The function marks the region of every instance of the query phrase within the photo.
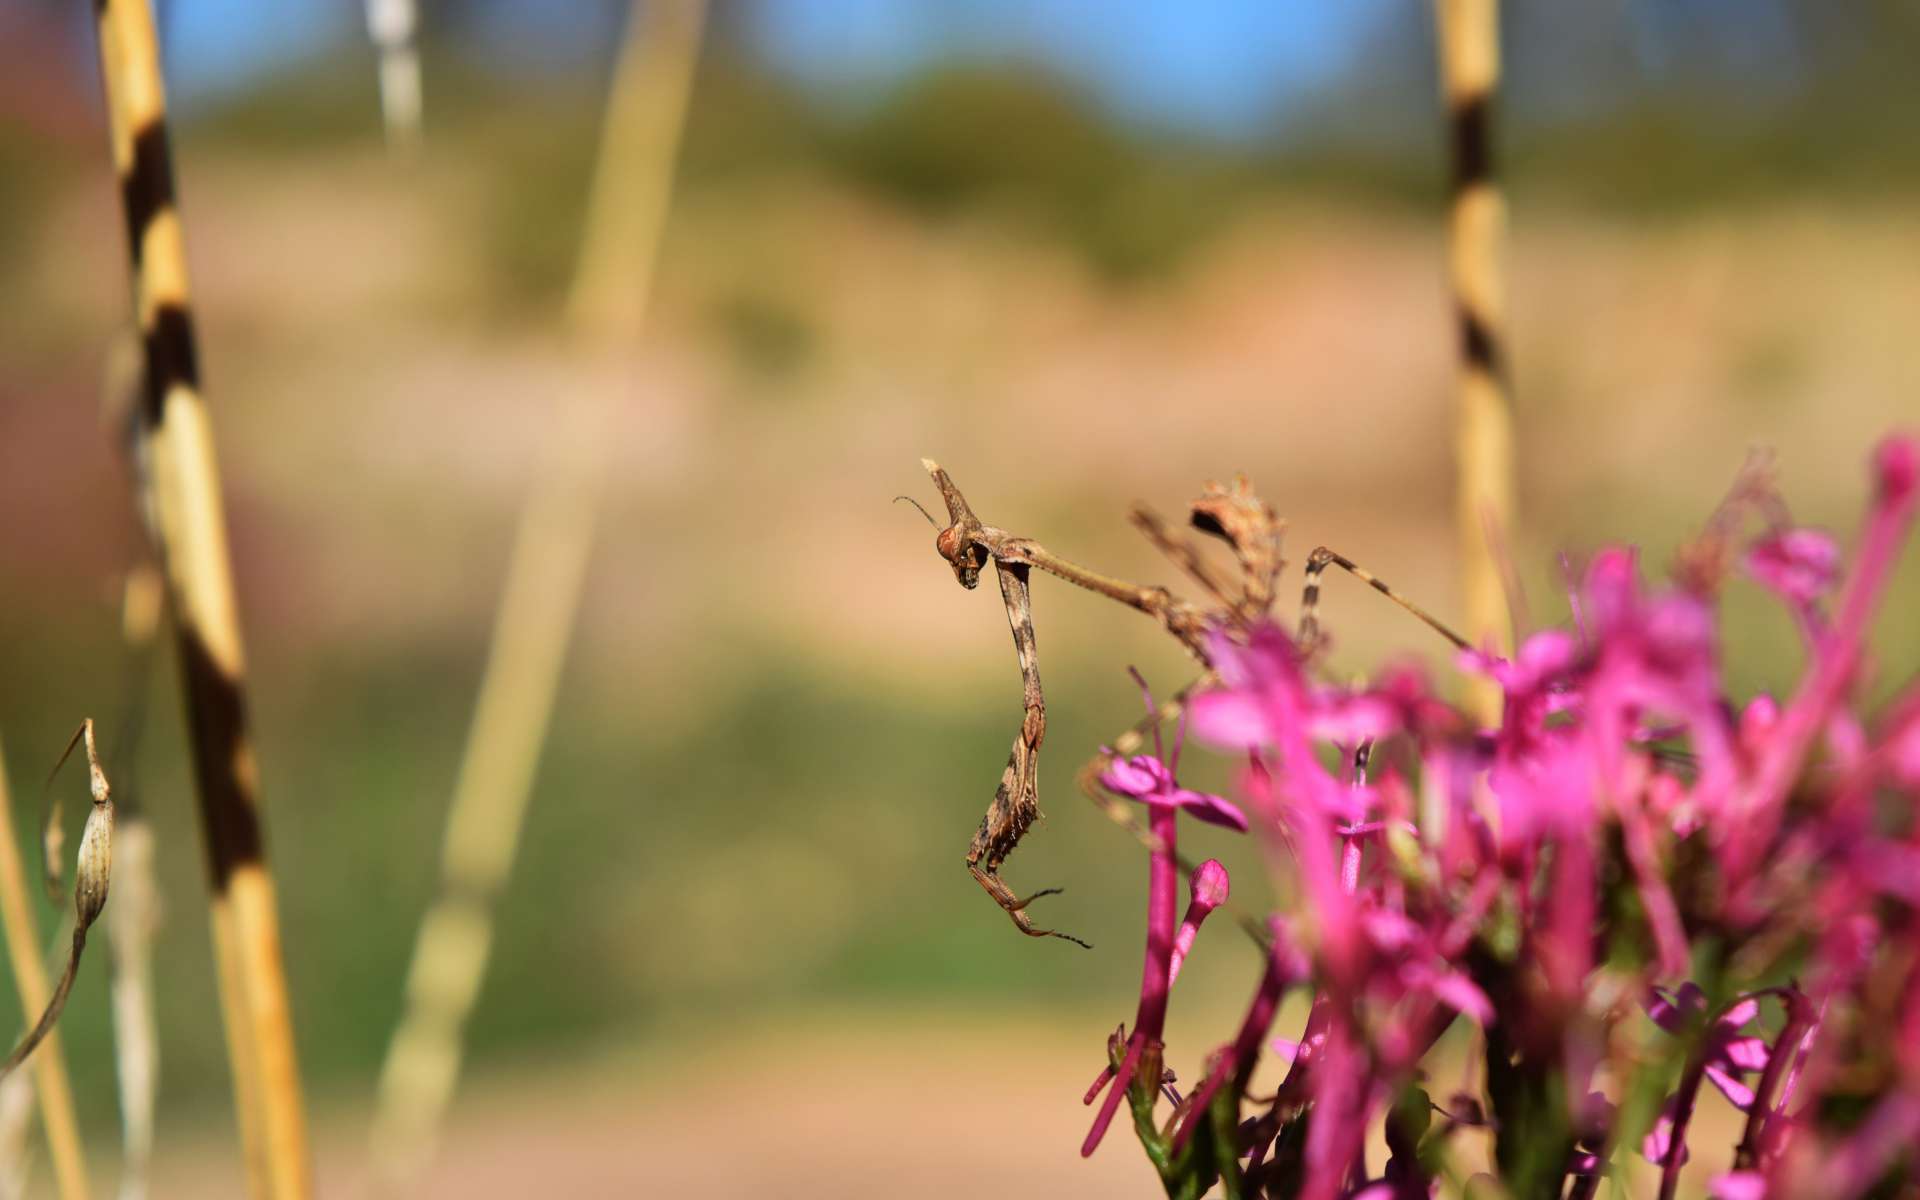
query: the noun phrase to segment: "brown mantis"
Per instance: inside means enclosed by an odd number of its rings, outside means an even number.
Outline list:
[[[1029,586],[1033,567],[1133,608],[1157,620],[1198,661],[1203,673],[1152,715],[1118,737],[1078,773],[1081,789],[1109,815],[1151,846],[1152,838],[1120,802],[1100,790],[1097,777],[1115,757],[1135,754],[1152,728],[1180,712],[1188,696],[1214,682],[1208,638],[1218,629],[1228,636],[1268,617],[1284,562],[1281,551],[1285,524],[1241,476],[1229,487],[1210,482],[1191,506],[1191,527],[1225,541],[1235,554],[1240,578],[1235,585],[1222,580],[1192,539],[1173,530],[1145,506],[1135,506],[1130,520],[1151,542],[1206,591],[1214,603],[1204,608],[1161,587],[1138,585],[1095,572],[1054,554],[1035,541],[982,522],[945,470],[930,459],[922,460],[948,510],[949,524],[937,533],[936,548],[962,586],[972,590],[990,563],[998,579],[1022,677],[1024,714],[999,785],[965,856],[970,874],[1026,935],[1087,943],[1067,933],[1035,926],[1026,911],[1033,900],[1059,892],[1051,887],[1021,897],[1001,878],[1000,870],[1038,814],[1038,758],[1046,727],[1045,701],[1039,674]],[[1323,644],[1317,619],[1321,576],[1330,564],[1356,576],[1463,649],[1469,643],[1430,614],[1348,558],[1322,546],[1309,555],[1296,641],[1309,657]],[[1361,770],[1370,746],[1355,752]]]

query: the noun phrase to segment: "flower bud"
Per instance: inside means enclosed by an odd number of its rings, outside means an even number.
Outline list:
[[[1226,868],[1217,859],[1209,859],[1194,869],[1190,881],[1190,903],[1176,937],[1170,961],[1169,986],[1177,976],[1202,923],[1211,912],[1226,902],[1230,891],[1230,880]]]

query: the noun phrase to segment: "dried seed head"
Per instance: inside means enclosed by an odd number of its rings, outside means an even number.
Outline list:
[[[89,765],[89,782],[93,803],[85,825],[77,857],[75,903],[77,917],[66,969],[34,1028],[24,1036],[0,1066],[0,1080],[4,1080],[32,1054],[58,1021],[73,987],[87,939],[88,930],[104,908],[108,892],[114,812],[108,781],[98,759],[92,720],[88,718],[75,733],[47,779],[50,786],[76,745],[84,739]],[[51,851],[56,845],[58,805],[50,805],[45,839]]]
[[[78,923],[83,928],[90,926],[99,915],[107,899],[111,860],[111,845],[115,811],[110,801],[102,799],[94,805],[86,821],[77,857],[76,872],[75,907]]]
[[[110,871],[114,808],[109,784],[98,755],[92,718],[87,718],[73,736],[48,779],[50,784],[78,743],[84,742],[89,768],[89,786],[92,802],[76,858],[75,906],[80,930],[84,930],[97,918],[106,901]],[[49,890],[59,895],[59,850],[65,840],[58,821],[59,805],[50,802],[43,837]]]

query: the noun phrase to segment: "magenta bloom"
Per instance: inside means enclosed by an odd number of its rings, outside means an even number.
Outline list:
[[[1171,756],[1166,755],[1157,723],[1154,728],[1155,756],[1139,755],[1112,763],[1099,778],[1111,792],[1143,802],[1149,810],[1149,828],[1158,844],[1149,856],[1147,939],[1135,1025],[1117,1065],[1110,1060],[1084,1098],[1089,1104],[1111,1085],[1081,1149],[1084,1157],[1097,1149],[1120,1103],[1144,1070],[1144,1086],[1158,1092],[1163,1049],[1161,1040],[1173,976],[1192,944],[1207,911],[1226,899],[1226,871],[1216,861],[1196,876],[1184,939],[1177,939],[1175,923],[1178,814],[1183,808],[1201,819],[1244,832],[1249,826],[1243,814],[1224,798],[1179,787],[1175,775],[1187,724],[1183,715]],[[1136,670],[1132,673],[1150,717],[1158,711],[1149,688]]]
[[[1149,805],[1165,805],[1184,810],[1197,819],[1241,832],[1248,831],[1248,821],[1239,808],[1220,796],[1179,787],[1170,767],[1159,758],[1147,755],[1137,755],[1129,759],[1115,761],[1099,778],[1108,790]]]
[[[1743,566],[1753,578],[1795,606],[1804,607],[1815,603],[1834,587],[1839,577],[1840,561],[1839,547],[1831,535],[1811,527],[1778,530],[1754,543],[1747,552]]]
[[[1621,1166],[1609,1158],[1641,1133],[1642,1106],[1607,1101],[1678,1081],[1639,1150],[1660,1167],[1659,1200],[1675,1200],[1690,1146],[1710,1169],[1714,1200],[1789,1200],[1905,1194],[1920,1177],[1920,746],[1920,687],[1911,664],[1876,662],[1869,639],[1920,506],[1920,438],[1890,437],[1873,456],[1871,504],[1846,556],[1831,535],[1791,525],[1763,473],[1748,473],[1662,583],[1630,548],[1603,547],[1569,583],[1570,628],[1532,631],[1510,658],[1469,650],[1454,663],[1501,686],[1501,720],[1489,727],[1406,666],[1334,683],[1278,624],[1225,619],[1205,647],[1220,684],[1189,704],[1194,732],[1246,764],[1235,803],[1178,784],[1178,749],[1110,762],[1100,786],[1145,805],[1151,830],[1146,953],[1135,1025],[1114,1040],[1088,1103],[1112,1085],[1082,1151],[1092,1151],[1123,1102],[1170,1195],[1232,1194],[1255,1200],[1410,1200],[1452,1193],[1432,1172],[1458,1129],[1488,1142],[1497,1194],[1594,1200]],[[1226,867],[1212,860],[1193,870],[1186,919],[1176,925],[1179,812],[1255,835],[1286,908],[1249,931],[1264,960],[1236,1033],[1198,1060],[1186,1097],[1160,1090],[1169,985],[1205,918],[1226,899]],[[1743,664],[1735,678],[1775,677],[1776,694],[1741,695],[1728,683],[1718,597],[1736,563],[1777,596],[1802,628],[1806,648],[1792,663]],[[1692,1119],[1709,1082],[1742,1116],[1733,1125]],[[1667,1039],[1664,1055],[1645,1053],[1631,1023],[1635,996]],[[1275,1030],[1286,992],[1310,991],[1303,1027]],[[1430,1053],[1441,1039],[1485,1057],[1466,1071]],[[1758,512],[1767,525],[1750,544],[1743,526]],[[1710,970],[1715,1001],[1687,975]]]
[[[1751,996],[1732,1005],[1716,1018],[1701,1052],[1705,1075],[1737,1109],[1748,1110],[1754,1099],[1753,1089],[1739,1079],[1741,1073],[1765,1070],[1769,1055],[1767,1044],[1759,1037],[1743,1035],[1742,1031],[1759,1013],[1759,1002]],[[1678,1036],[1703,1015],[1707,1001],[1699,986],[1687,981],[1677,991],[1655,988],[1647,1008],[1649,1016],[1664,1030]]]

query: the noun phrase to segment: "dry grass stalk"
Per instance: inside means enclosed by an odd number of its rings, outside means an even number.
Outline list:
[[[157,842],[136,782],[135,763],[149,705],[151,669],[165,610],[165,579],[155,557],[157,532],[147,524],[147,541],[133,552],[122,586],[122,634],[127,666],[127,687],[110,759],[120,792],[115,906],[107,917],[116,1072],[121,1114],[123,1159],[118,1191],[121,1200],[143,1200],[147,1193],[159,1065],[158,1036],[152,985],[152,947],[161,920],[154,862]],[[103,426],[125,457],[131,485],[130,499],[145,513],[137,439],[144,382],[143,344],[130,327],[114,342],[107,357],[103,393]]]
[[[1509,645],[1510,628],[1499,542],[1514,544],[1515,486],[1513,418],[1505,364],[1505,307],[1503,265],[1506,219],[1504,202],[1494,175],[1492,116],[1500,75],[1498,0],[1436,0],[1440,66],[1450,134],[1451,184],[1448,273],[1455,300],[1462,358],[1456,418],[1457,516],[1469,635],[1479,645],[1490,639],[1503,648]],[[1498,721],[1499,690],[1489,681],[1476,684],[1471,696],[1473,710],[1484,722]]]
[[[402,1195],[429,1160],[459,1073],[463,1029],[482,982],[489,952],[495,898],[511,870],[587,567],[619,390],[609,389],[575,398],[557,415],[553,440],[522,514],[449,817],[439,893],[421,925],[407,981],[406,1007],[382,1070],[372,1141],[375,1175],[383,1187]],[[699,48],[704,5],[696,0],[658,0],[635,6],[610,95],[587,222],[568,305],[569,326],[589,354],[625,359],[640,333],[671,192],[673,170]]]
[[[142,817],[125,821],[117,839],[116,900],[108,917],[112,1008],[123,1133],[123,1165],[118,1195],[124,1200],[139,1200],[147,1194],[147,1180],[153,1142],[153,1124],[159,1065],[158,1040],[152,988],[152,944],[158,920],[158,892],[153,870],[154,838],[151,822]]]
[[[310,1192],[309,1150],[281,955],[274,885],[267,863],[244,700],[244,658],[236,614],[219,480],[206,409],[199,391],[181,219],[175,205],[159,52],[149,0],[96,0],[99,45],[113,153],[131,241],[137,321],[144,345],[144,383],[138,436],[150,511],[165,562],[185,692],[202,826],[208,852],[214,945],[249,1186],[254,1195],[301,1198]]]
[[[0,914],[22,1012],[29,1015],[43,1011],[53,997],[42,955],[40,939],[28,894],[25,866],[14,837],[14,823],[3,763],[0,759]],[[57,1186],[63,1200],[87,1197],[89,1190],[69,1079],[57,1032],[49,1032],[33,1062],[32,1075],[37,1089]]]
[[[155,564],[142,560],[127,572],[123,592],[123,635],[133,666],[127,716],[114,751],[123,772],[123,816],[117,839],[115,902],[108,916],[112,1007],[123,1140],[123,1164],[118,1195],[124,1200],[142,1200],[146,1195],[159,1067],[158,1037],[152,986],[152,946],[159,922],[160,903],[154,868],[155,841],[152,827],[136,797],[126,789],[147,683],[146,665],[157,637],[162,613],[164,583]]]
[[[384,126],[389,147],[405,155],[416,152],[421,138],[423,98],[421,63],[416,40],[419,16],[416,0],[366,0],[366,16],[369,34],[379,57],[379,82]]]
[[[26,1194],[31,1162],[28,1146],[34,1110],[35,1087],[30,1073],[17,1073],[0,1082],[0,1200],[21,1200]]]
[[[160,921],[160,900],[154,865],[156,843],[152,826],[134,793],[125,797],[116,858],[116,902],[108,915],[112,1008],[123,1140],[123,1163],[118,1195],[124,1200],[142,1200],[146,1197],[159,1069],[159,1044],[153,992],[152,948]],[[142,560],[127,573],[124,590],[123,635],[135,667],[128,703],[129,716],[116,745],[116,755],[129,770],[147,684],[146,666],[160,627],[164,584],[156,565]]]

